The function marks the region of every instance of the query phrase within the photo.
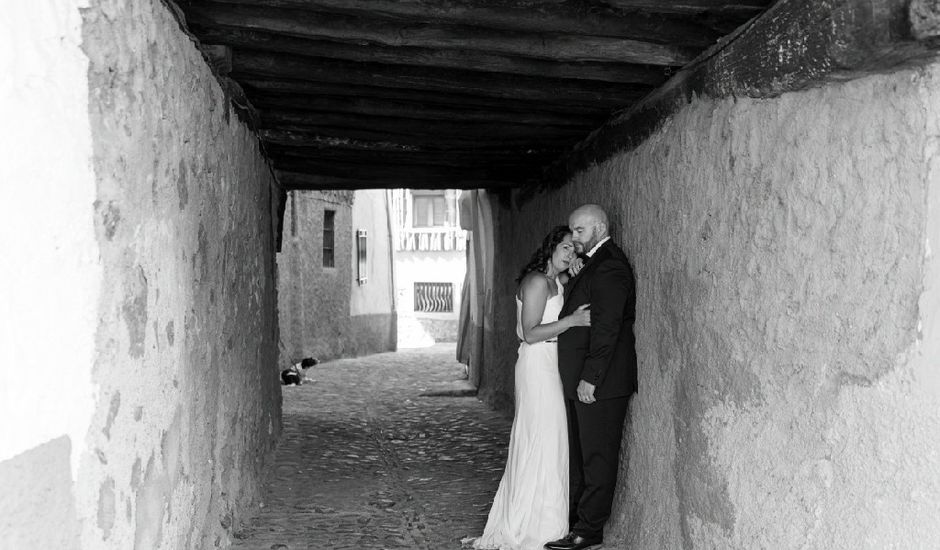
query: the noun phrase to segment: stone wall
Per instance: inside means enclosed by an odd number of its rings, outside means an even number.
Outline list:
[[[326,359],[361,355],[394,349],[394,329],[390,275],[387,266],[388,243],[387,212],[377,209],[368,195],[362,200],[371,206],[363,206],[362,215],[373,214],[382,218],[354,220],[354,198],[363,191],[295,191],[290,193],[285,213],[284,230],[281,252],[277,256],[279,286],[278,295],[279,313],[284,354],[294,360],[309,356]],[[360,288],[357,282],[354,223],[368,230],[373,251],[369,284]],[[327,209],[334,211],[334,267],[323,266],[323,233],[324,213]]]
[[[928,548],[940,540],[940,326],[940,268],[933,252],[940,232],[940,64],[926,68],[870,77],[768,99],[697,100],[676,114],[640,147],[585,171],[558,192],[540,195],[517,211],[499,210],[495,227],[497,239],[495,329],[488,346],[484,394],[497,397],[509,391],[514,358],[512,284],[522,250],[532,250],[552,224],[566,221],[568,211],[584,201],[609,206],[614,236],[633,260],[638,286],[636,334],[640,367],[639,393],[633,400],[614,511],[607,538],[625,548]]]
[[[99,390],[99,405],[89,438],[92,448],[82,471],[92,482],[82,487],[84,508],[95,507],[94,522],[85,522],[85,542],[101,540],[115,547],[176,548],[224,546],[249,504],[257,500],[264,459],[275,443],[280,421],[280,390],[271,366],[277,363],[277,328],[274,273],[272,176],[260,153],[256,137],[239,121],[200,55],[160,2],[132,3],[101,0],[86,13],[84,49],[91,62],[89,78],[98,196],[96,206],[98,236],[106,281],[101,300],[95,377]]]
[[[278,304],[283,354],[292,360],[310,356],[326,359],[343,356],[348,329],[352,251],[347,243],[351,242],[351,218],[352,192],[293,191],[289,193],[285,213],[281,253],[277,253],[278,275]],[[324,213],[328,210],[334,211],[334,267],[323,267],[323,235]]]
[[[512,386],[506,382],[506,367],[505,346],[494,345],[498,336],[494,331],[494,326],[504,326],[503,319],[497,319],[494,311],[506,312],[503,293],[496,299],[494,274],[496,251],[496,217],[493,213],[499,209],[498,201],[484,190],[463,191],[460,200],[460,227],[468,232],[466,263],[466,276],[462,292],[456,353],[457,359],[467,366],[468,380],[478,388],[478,397],[495,407],[512,410]],[[500,354],[492,360],[487,355],[492,353]],[[517,254],[526,254],[523,247]],[[496,380],[489,379],[492,374],[497,376]],[[515,258],[512,263],[518,263],[521,259]],[[509,269],[513,266],[500,266]]]
[[[33,77],[15,81],[23,97],[40,90],[48,93],[53,114],[59,97],[71,97],[69,132],[41,124],[50,142],[23,140],[38,152],[31,161],[52,165],[72,160],[70,174],[46,183],[25,172],[15,179],[28,188],[35,180],[47,192],[19,205],[35,219],[19,228],[36,261],[25,260],[28,276],[48,283],[44,292],[80,297],[52,309],[41,295],[31,297],[44,324],[24,329],[45,342],[29,351],[43,360],[43,370],[20,364],[17,369],[36,388],[54,387],[56,426],[85,423],[80,438],[71,429],[0,464],[0,478],[17,480],[16,490],[2,492],[3,509],[17,509],[13,523],[3,525],[3,541],[19,548],[210,548],[227,546],[238,524],[258,497],[263,466],[280,430],[280,391],[271,366],[277,362],[271,176],[252,133],[238,120],[201,56],[161,2],[93,1],[80,14],[77,3],[36,2],[20,21],[69,21],[69,33],[53,28],[15,30],[14,51],[36,40],[36,56],[20,57],[22,64],[82,75],[65,86]],[[61,215],[74,226],[67,238],[44,240]],[[63,57],[41,58],[55,44],[72,46]],[[28,317],[34,314],[18,306],[5,314]],[[59,347],[74,340],[82,342],[73,352]],[[18,421],[36,409],[35,405],[18,411]]]

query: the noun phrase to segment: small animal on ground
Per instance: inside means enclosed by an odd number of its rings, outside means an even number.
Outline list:
[[[281,371],[281,381],[282,385],[302,385],[306,379],[306,370],[319,363],[318,359],[310,357],[306,357],[301,361],[294,364],[290,367]]]

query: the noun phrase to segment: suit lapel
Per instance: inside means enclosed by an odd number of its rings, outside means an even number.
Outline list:
[[[568,314],[571,310],[568,299],[581,282],[590,276],[596,268],[599,263],[610,256],[609,244],[613,241],[609,240],[597,250],[593,256],[589,258],[580,272],[573,278],[569,281],[565,288],[565,301],[563,311]]]

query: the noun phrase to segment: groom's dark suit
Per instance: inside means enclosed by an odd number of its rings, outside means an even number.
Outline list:
[[[590,303],[591,327],[572,327],[558,336],[558,362],[568,410],[571,475],[571,507],[573,532],[590,538],[602,537],[604,524],[609,517],[617,475],[622,430],[630,396],[637,390],[637,366],[633,328],[636,298],[634,274],[626,255],[609,239],[586,262],[583,268],[565,287],[565,302],[559,318],[570,314],[585,303]],[[594,394],[597,401],[591,404],[580,403],[576,390],[581,379],[596,386]]]

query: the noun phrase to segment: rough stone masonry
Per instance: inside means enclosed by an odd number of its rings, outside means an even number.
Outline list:
[[[532,250],[552,224],[564,222],[573,206],[592,201],[609,207],[615,236],[635,264],[638,288],[636,332],[641,386],[631,405],[632,421],[624,435],[629,451],[621,455],[621,476],[608,536],[628,548],[917,548],[940,538],[940,378],[937,373],[940,344],[937,244],[940,240],[940,116],[940,65],[935,64],[764,99],[697,99],[680,110],[643,144],[584,171],[562,190],[538,196],[518,209],[498,211],[495,320],[481,394],[498,397],[511,392],[511,350],[513,277],[519,250]]]
[[[32,375],[4,379],[3,416],[30,430],[4,431],[0,471],[3,548],[214,548],[228,545],[232,527],[258,495],[261,471],[280,430],[280,394],[275,373],[277,357],[272,179],[255,137],[237,117],[201,55],[161,2],[90,1],[33,2],[11,7],[3,35],[13,40],[15,59],[1,58],[12,79],[3,85],[5,110],[15,124],[4,129],[19,154],[5,169],[3,181],[17,181],[26,199],[17,201],[16,230],[24,244],[11,290],[18,296],[9,312],[21,320],[6,331],[4,366]]]

